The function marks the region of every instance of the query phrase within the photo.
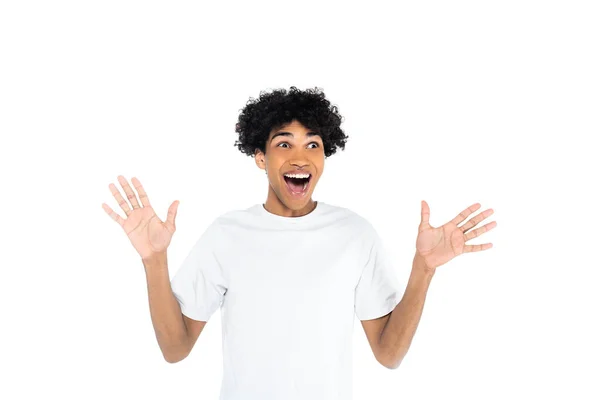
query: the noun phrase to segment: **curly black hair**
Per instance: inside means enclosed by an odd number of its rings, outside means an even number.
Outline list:
[[[325,98],[325,94],[319,88],[309,89],[302,91],[291,85],[289,92],[284,89],[275,89],[271,92],[261,91],[258,99],[250,98],[239,115],[235,130],[239,134],[239,138],[234,145],[244,154],[253,157],[257,148],[266,154],[266,142],[272,129],[278,129],[295,119],[307,128],[314,131],[320,135],[324,146],[324,152],[326,158],[336,153],[338,146],[341,150],[345,150],[345,142],[349,138],[340,127],[343,118],[338,112],[337,106],[333,105]]]

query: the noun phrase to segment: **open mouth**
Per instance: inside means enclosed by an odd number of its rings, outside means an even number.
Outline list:
[[[284,179],[287,187],[291,194],[295,196],[301,196],[307,193],[312,177],[310,174],[307,178],[299,178],[289,177],[284,175]]]

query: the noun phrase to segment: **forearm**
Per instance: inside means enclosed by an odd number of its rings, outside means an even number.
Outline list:
[[[426,269],[425,265],[421,257],[415,254],[410,277],[404,294],[399,304],[395,307],[382,331],[380,338],[380,347],[382,355],[391,368],[396,368],[407,353],[415,333],[423,311],[426,295],[435,270]]]
[[[152,322],[157,340],[164,357],[167,361],[172,362],[177,361],[183,357],[186,351],[187,341],[188,337],[180,306],[172,291],[168,271],[167,255],[164,253],[150,259],[143,259],[144,268],[146,273],[149,303]]]

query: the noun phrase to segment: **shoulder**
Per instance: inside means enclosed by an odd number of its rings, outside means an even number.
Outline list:
[[[363,215],[346,207],[343,207],[338,205],[326,204],[327,212],[335,215],[335,219],[339,221],[343,221],[347,228],[353,230],[362,237],[370,238],[377,234],[374,225]]]
[[[256,204],[252,206],[244,209],[234,209],[218,214],[214,219],[210,225],[210,228],[221,236],[225,235],[236,234],[241,228],[242,230],[255,228],[257,224],[256,220],[260,219],[260,214]]]

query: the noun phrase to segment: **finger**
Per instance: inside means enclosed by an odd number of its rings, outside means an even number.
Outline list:
[[[491,230],[492,229],[497,226],[496,220],[491,222],[481,227],[470,232],[465,235],[465,242],[481,235],[486,232]]]
[[[487,244],[470,245],[466,245],[464,246],[463,253],[474,252],[485,250],[486,250],[493,247],[492,243],[485,243]]]
[[[136,196],[131,187],[125,178],[121,175],[118,178],[118,179],[126,194],[131,204],[133,209],[135,209],[140,208],[139,204],[137,200]]]
[[[475,226],[483,220],[488,217],[494,213],[493,209],[488,209],[469,220],[469,221],[460,227],[461,230],[465,233],[470,229]]]
[[[479,209],[481,205],[479,203],[475,203],[463,211],[451,221],[453,224],[457,225],[462,222],[472,213]]]
[[[141,202],[143,206],[151,207],[149,200],[149,199],[140,181],[136,177],[132,177],[132,182],[137,192]]]
[[[422,224],[428,225],[429,223],[430,213],[430,209],[426,201],[422,200],[421,203],[421,224],[424,225]]]
[[[176,201],[172,203],[172,204],[169,208],[167,216],[167,222],[172,225],[173,228],[175,228],[175,220],[179,203],[179,201]]]
[[[129,205],[124,199],[121,195],[117,187],[112,183],[108,185],[111,192],[117,201],[122,210],[125,212],[125,213],[127,217],[131,212]]]
[[[114,220],[123,228],[124,224],[125,220],[110,208],[107,204],[103,203],[102,204],[103,208],[110,217]]]

